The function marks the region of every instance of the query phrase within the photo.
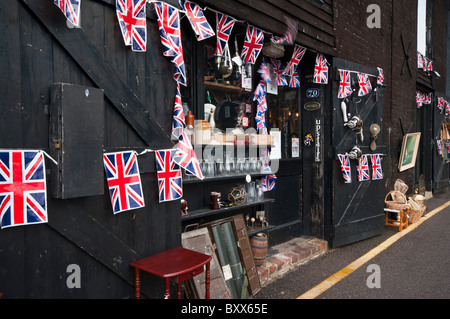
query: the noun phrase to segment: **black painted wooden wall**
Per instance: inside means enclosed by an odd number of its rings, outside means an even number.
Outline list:
[[[169,60],[163,57],[157,22],[148,19],[148,44],[151,54],[134,53],[124,46],[112,3],[101,1],[82,1],[82,28],[69,28],[63,15],[52,1],[27,0],[23,1],[1,1],[0,6],[1,53],[0,62],[3,71],[0,77],[0,148],[49,149],[49,112],[51,85],[59,82],[101,88],[105,96],[105,121],[99,125],[105,126],[104,151],[170,148],[174,145],[169,137],[171,125],[175,83],[166,70],[172,66]],[[154,156],[150,153],[139,157],[146,208],[113,215],[106,184],[103,196],[89,196],[65,200],[48,198],[48,224],[8,228],[0,231],[0,286],[6,298],[127,298],[133,296],[133,284],[134,274],[129,266],[131,261],[180,245],[181,233],[179,202],[158,204]],[[71,264],[78,264],[81,270],[81,289],[70,289],[66,286],[67,268]],[[144,291],[148,297],[159,298],[162,284],[151,277],[144,277]],[[50,183],[53,176],[47,175]]]
[[[13,0],[0,2],[0,136],[0,148],[39,149],[49,152],[49,111],[51,88],[54,83],[65,83],[102,89],[104,93],[104,151],[134,150],[170,148],[174,145],[170,138],[175,84],[169,71],[173,65],[163,54],[154,10],[147,10],[148,53],[136,53],[124,46],[117,21],[114,0],[83,0],[81,10],[81,28],[69,28],[64,16],[52,1],[32,0]],[[134,274],[128,263],[132,261],[180,245],[181,237],[179,202],[158,203],[154,155],[148,153],[138,158],[146,204],[145,208],[113,215],[106,185],[102,196],[88,196],[70,199],[58,199],[48,196],[48,224],[8,228],[0,231],[0,291],[5,293],[4,298],[131,298],[134,293],[133,282]],[[333,54],[334,38],[331,1],[325,1],[322,7],[311,1],[296,1],[274,0],[267,1],[231,0],[227,1],[203,1],[203,3],[279,35],[285,31],[284,17],[286,13],[299,19],[302,25],[296,42],[326,54]],[[146,297],[161,298],[162,281],[145,275],[142,279],[143,292]],[[79,264],[81,272],[81,288],[69,289],[66,284],[68,276],[67,267],[72,264]],[[293,181],[299,186],[300,181],[288,173],[286,183]],[[178,6],[178,1],[171,0],[167,3]],[[280,184],[279,191],[287,187]],[[300,203],[294,198],[296,208]],[[49,182],[54,177],[48,174]]]

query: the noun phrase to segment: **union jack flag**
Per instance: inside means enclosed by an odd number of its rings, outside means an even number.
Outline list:
[[[223,56],[225,51],[226,45],[227,47],[229,37],[231,33],[236,20],[233,18],[221,13],[217,12],[216,15],[216,24],[217,44],[214,55]]]
[[[428,105],[432,103],[432,93],[428,93],[430,94],[425,94],[424,97],[424,104],[427,104]]]
[[[433,72],[433,65],[431,60],[429,60],[428,63],[427,68],[426,66],[427,71],[431,72],[432,70]]]
[[[254,92],[253,97],[253,101],[258,100],[259,100],[266,97],[266,86],[265,82],[261,80],[257,86]]]
[[[313,81],[315,83],[323,84],[327,84],[328,82],[328,71],[327,60],[322,54],[318,53],[316,57],[316,62],[315,64]]]
[[[182,167],[191,174],[199,178],[200,179],[204,179],[204,176],[199,164],[197,157],[188,136],[187,137],[186,133],[184,129],[179,137],[179,139],[176,152],[174,156],[174,160],[178,165]]]
[[[378,69],[379,74],[377,78],[377,84],[380,85],[384,85],[384,79],[385,81],[384,73],[383,69],[378,67],[377,69]]]
[[[381,164],[381,158],[380,154],[373,154],[375,155],[371,155],[372,169],[372,180],[378,180],[383,179],[383,174]]]
[[[350,183],[352,182],[351,171],[350,163],[350,159],[348,155],[344,155],[338,154],[339,159],[341,164],[341,169],[345,183]]]
[[[181,171],[179,166],[174,160],[174,156],[177,150],[161,150],[155,152],[158,181],[159,189],[159,202],[162,202],[176,200],[181,198],[183,194],[182,187],[182,182]]]
[[[137,209],[145,206],[144,201],[136,153],[133,151],[123,151],[125,152],[107,153],[103,155],[104,166],[108,183],[111,202],[114,214],[129,210]]]
[[[175,65],[174,79],[181,84],[186,86],[186,74],[185,67],[182,44],[178,9],[163,2],[154,2],[154,3],[158,18],[158,22],[161,40],[163,48],[163,56],[172,57],[172,61]]]
[[[146,0],[116,0],[116,10],[117,16],[121,30],[125,45],[129,46],[131,45],[133,51],[142,52],[146,51]]]
[[[180,5],[184,10],[193,30],[194,30],[198,41],[206,39],[215,35],[213,30],[208,22],[201,9],[198,5],[190,1],[184,0],[179,0]]]
[[[2,228],[24,225],[43,223],[48,223],[47,212],[46,189],[45,163],[42,151],[0,151],[0,222]]]
[[[284,70],[282,68],[281,61],[272,58],[271,61],[275,75],[275,78],[278,86],[287,86],[288,84],[288,83],[283,73]]]
[[[293,54],[290,61],[286,67],[283,73],[287,75],[292,75],[291,76],[297,72],[297,68],[303,57],[306,51],[306,49],[305,48],[298,45],[295,45]]]
[[[445,100],[443,98],[439,97],[438,99],[438,103],[437,107],[440,109],[440,113],[442,114],[446,105],[445,102]],[[417,91],[416,93],[416,99],[417,97]]]
[[[175,98],[174,110],[173,119],[172,130],[172,134],[176,139],[180,136],[186,125],[185,122],[185,117],[183,109],[179,83],[177,83],[177,90]]]
[[[368,155],[362,155],[360,159],[359,158],[358,175],[358,179],[360,182],[364,181],[368,181],[370,180],[369,171]]]
[[[265,117],[265,112],[261,110],[259,110],[256,115],[255,118],[256,123],[256,127],[259,132],[259,130],[263,130],[266,128]]]
[[[76,26],[80,26],[79,25],[80,10],[81,0],[54,0],[54,4],[57,5],[71,23]]]
[[[246,36],[241,54],[241,57],[244,63],[248,63],[255,64],[256,61],[259,54],[262,49],[264,40],[264,33],[260,30],[255,27],[249,25],[247,28]]]
[[[437,149],[438,155],[442,155],[443,154],[442,147],[442,141],[440,140],[436,140]]]
[[[351,76],[351,72],[349,71],[343,70],[339,70],[340,74],[340,85],[338,93],[338,98],[341,99],[345,98],[351,95],[352,93],[351,82],[350,84]]]
[[[275,189],[276,183],[276,179],[277,179],[276,175],[267,175],[263,177],[262,176],[261,181],[262,191],[265,192]]]
[[[422,54],[419,52],[417,52],[417,59],[418,65],[416,66],[420,69],[421,68],[423,68],[424,64],[424,60]]]
[[[300,86],[300,78],[298,72],[296,71],[295,73],[290,76],[289,77],[289,87],[292,88],[299,88]]]
[[[423,104],[425,102],[425,98],[424,94],[423,94],[420,92],[416,91],[416,100],[417,108],[420,108]]]
[[[289,19],[288,17],[284,17],[288,28],[287,29],[283,37],[272,36],[271,40],[272,42],[278,44],[290,45],[293,44],[298,31],[298,22],[295,20]]]
[[[371,81],[370,83],[369,76],[366,74],[362,73],[358,73],[359,90],[358,95],[359,96],[364,96],[370,93],[372,90]]]
[[[266,62],[263,60],[257,72],[259,73],[263,81],[267,83],[271,83],[272,81],[269,69],[267,66]]]

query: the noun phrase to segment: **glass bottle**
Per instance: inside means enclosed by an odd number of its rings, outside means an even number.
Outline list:
[[[256,197],[255,182],[250,182],[248,183],[247,184],[247,202],[251,203],[256,201]]]

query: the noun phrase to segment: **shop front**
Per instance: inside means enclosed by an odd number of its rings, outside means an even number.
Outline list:
[[[301,235],[326,239],[333,248],[375,235],[382,229],[382,181],[377,168],[369,179],[358,180],[369,168],[362,169],[361,157],[371,161],[373,155],[379,155],[371,165],[379,168],[385,153],[382,136],[377,134],[383,130],[383,85],[378,85],[379,69],[334,58],[333,6],[331,1],[305,1],[301,6],[289,1],[258,2],[240,1],[200,1],[191,3],[199,5],[214,34],[200,40],[188,16],[189,8],[181,8],[179,0],[143,2],[147,12],[140,18],[146,21],[146,42],[139,41],[142,29],[134,31],[133,43],[127,40],[123,8],[108,0],[83,1],[81,26],[75,27],[57,5],[35,0],[22,0],[3,10],[11,19],[11,32],[2,34],[13,53],[2,60],[8,77],[1,89],[9,110],[2,110],[2,163],[17,149],[37,149],[45,151],[58,164],[48,163],[49,194],[45,206],[50,218],[30,227],[13,227],[1,231],[2,242],[16,242],[21,235],[20,247],[1,250],[5,288],[10,295],[21,297],[122,297],[132,293],[135,277],[129,265],[134,261],[183,245],[204,250],[208,247],[222,247],[223,258],[236,261],[222,278],[232,278],[240,288],[248,284],[250,294],[255,294],[259,287],[251,245],[253,237],[266,238],[265,249]],[[96,289],[69,290],[52,277],[75,262]],[[373,89],[361,96],[337,97],[345,82],[340,77],[342,70],[350,71],[349,82],[354,91],[360,89],[359,73],[367,75]],[[157,279],[143,276],[140,291],[149,298],[161,296]],[[35,275],[36,288],[28,292],[25,278],[18,284],[11,280],[19,268]],[[206,230],[208,235],[200,243],[191,241],[193,232]],[[23,250],[46,253],[22,255]],[[116,172],[125,167],[126,178]],[[117,183],[133,182],[121,189]],[[242,289],[236,289],[234,297],[241,296]],[[12,215],[8,205],[3,215]],[[48,282],[56,289],[46,289]]]

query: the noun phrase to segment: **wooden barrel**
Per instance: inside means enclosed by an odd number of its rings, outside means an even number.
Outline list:
[[[263,233],[259,233],[252,237],[251,236],[250,245],[251,243],[251,248],[256,266],[259,266],[263,264],[265,258],[266,258],[268,250],[268,239],[267,234]]]

